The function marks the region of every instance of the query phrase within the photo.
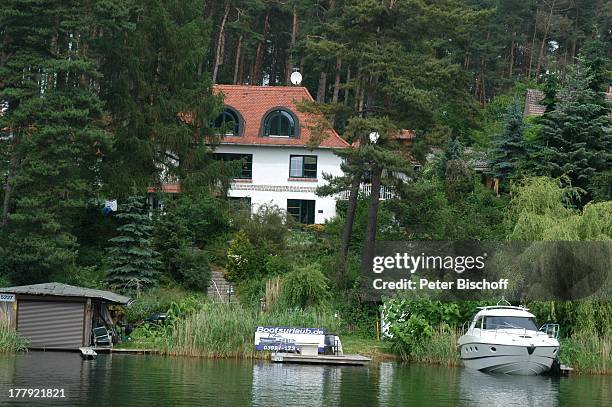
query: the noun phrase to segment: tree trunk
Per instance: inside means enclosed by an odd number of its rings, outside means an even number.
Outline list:
[[[379,202],[382,172],[382,168],[377,166],[376,165],[372,172],[372,177],[371,190],[368,208],[367,223],[362,253],[362,262],[361,266],[364,271],[371,269],[375,246],[376,238]]]
[[[233,79],[233,84],[237,84],[238,80],[238,75],[239,71],[241,54],[241,49],[243,36],[242,33],[239,37],[237,45],[235,62],[234,66]]]
[[[549,31],[553,13],[556,2],[556,0],[553,0],[551,5],[550,10],[545,28],[544,35],[540,47],[537,65],[536,71],[536,75],[538,74],[542,65],[544,54],[544,50],[547,38]]]
[[[217,73],[218,75],[218,69],[221,63],[221,55],[224,41],[225,33],[225,26],[230,9],[230,5],[228,1],[225,6],[224,14],[221,23],[217,43],[216,47],[214,67],[213,68],[212,82],[216,84]]]
[[[368,95],[366,103],[365,101],[366,109],[369,110],[374,106],[374,92],[369,92]],[[370,77],[369,82],[368,80],[370,90],[371,89],[373,89],[377,88],[378,82],[379,81],[378,76],[373,76],[375,77]]]
[[[346,261],[347,259],[354,221],[358,203],[359,189],[361,182],[361,174],[355,174],[350,187],[345,221],[341,237],[340,266],[339,264],[338,282],[339,286],[343,287],[346,281],[345,277],[346,271]]]
[[[267,34],[269,26],[269,16],[267,13],[264,20],[263,35],[263,40],[259,44],[257,48],[252,78],[251,80],[253,85],[260,85],[263,78],[263,57],[264,53],[265,41]]]
[[[4,228],[8,224],[8,219],[10,204],[12,196],[12,183],[15,177],[16,170],[18,161],[17,156],[14,150],[9,163],[9,165],[4,195],[2,212],[2,216],[0,220],[0,227]]]
[[[239,70],[238,77],[239,84],[243,84],[244,83],[245,69],[245,58],[244,53],[241,57]]]
[[[514,53],[515,44],[514,39],[511,44],[511,47],[509,61],[509,69],[508,73],[510,80],[512,77],[513,73]],[[516,35],[516,34],[517,33],[513,34]]]
[[[288,60],[286,74],[285,82],[288,86],[290,83],[290,77],[292,73],[294,65],[293,58],[291,53],[294,47],[297,38],[298,28],[298,19],[296,7],[294,5],[293,11],[293,15],[292,30],[291,39],[288,56]]]
[[[333,92],[332,103],[338,103],[339,92],[340,80],[341,72],[342,60],[340,56],[337,56],[335,77],[334,86]]]
[[[532,43],[530,49],[529,65],[528,70],[528,76],[530,79],[532,70],[533,62],[533,55],[535,46],[535,42],[537,31],[537,24],[539,12],[539,10],[536,11],[536,16],[534,24],[534,30],[532,39]]]
[[[325,103],[325,95],[326,87],[327,73],[323,71],[321,71],[319,79],[317,94],[317,98],[316,99],[318,103]]]
[[[356,87],[354,95],[354,110],[359,113],[359,100],[361,89],[361,67],[359,67],[357,71],[356,82]]]
[[[364,106],[365,97],[366,91],[365,93],[366,85],[366,80],[362,76],[361,80],[362,84],[361,82],[360,90],[358,108],[359,116],[361,117],[365,117]]]
[[[349,96],[349,89],[351,77],[351,71],[350,66],[346,68],[348,69],[347,70],[346,87],[344,91],[344,104],[346,105],[348,104]]]

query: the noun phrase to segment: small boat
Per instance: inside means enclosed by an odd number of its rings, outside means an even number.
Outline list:
[[[479,311],[473,317],[466,333],[460,337],[458,344],[461,359],[467,368],[485,372],[521,375],[537,375],[548,371],[557,357],[559,349],[558,335],[560,326],[556,324],[548,324],[538,329],[533,315],[525,307],[503,306],[479,307]]]
[[[80,347],[79,350],[81,354],[81,357],[86,360],[92,360],[96,358],[97,357],[97,353],[90,347]]]

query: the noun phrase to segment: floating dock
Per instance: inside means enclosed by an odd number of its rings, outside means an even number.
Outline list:
[[[570,375],[574,370],[574,369],[566,365],[560,363],[559,359],[555,359],[551,367],[548,371],[543,373],[543,375],[557,377],[566,377]]]
[[[290,363],[313,364],[344,365],[357,365],[361,366],[366,365],[372,360],[370,358],[360,355],[345,355],[341,356],[331,355],[304,355],[289,353],[271,353],[271,361],[278,363]]]
[[[79,350],[81,353],[82,358],[88,360],[94,359],[97,357],[97,353],[90,347],[80,347]]]

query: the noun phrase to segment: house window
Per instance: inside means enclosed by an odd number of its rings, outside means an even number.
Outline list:
[[[296,121],[293,115],[284,110],[274,110],[266,116],[264,123],[264,136],[269,137],[296,137]]]
[[[290,155],[290,165],[289,176],[292,178],[310,178],[317,179],[317,156],[307,155]]]
[[[237,113],[232,109],[227,108],[219,114],[212,124],[212,127],[221,131],[223,135],[228,136],[240,136],[240,121]]]
[[[315,200],[307,200],[287,199],[287,212],[295,218],[299,222],[305,224],[313,224],[315,216]]]
[[[246,154],[224,153],[214,153],[212,157],[216,160],[225,161],[229,162],[242,160],[242,166],[239,173],[235,178],[240,179],[252,179],[252,154]]]

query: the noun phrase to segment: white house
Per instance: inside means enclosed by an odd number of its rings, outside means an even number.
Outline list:
[[[335,197],[319,197],[315,194],[316,188],[324,183],[322,176],[323,172],[341,176],[341,159],[333,153],[333,148],[345,148],[349,145],[333,130],[328,131],[327,136],[313,149],[308,148],[307,144],[311,137],[312,116],[298,110],[296,102],[313,100],[307,89],[303,87],[227,85],[215,85],[214,92],[223,94],[225,109],[215,122],[216,126],[226,129],[227,133],[215,152],[217,158],[226,160],[241,159],[245,162],[241,176],[232,183],[228,194],[229,198],[240,198],[248,201],[253,211],[263,204],[274,204],[285,210],[302,223],[322,223],[335,215],[336,201]]]

